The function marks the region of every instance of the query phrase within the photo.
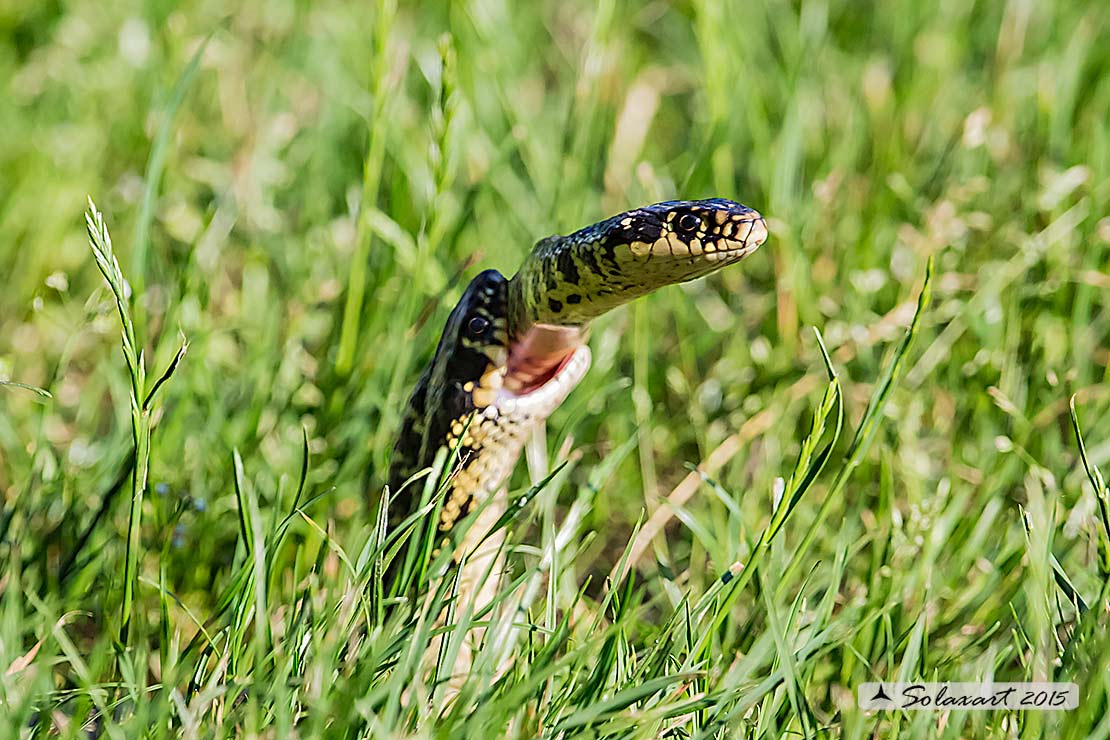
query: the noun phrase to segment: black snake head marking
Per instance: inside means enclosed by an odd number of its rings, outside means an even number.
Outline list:
[[[766,222],[756,211],[732,200],[718,198],[694,201],[667,201],[627,211],[565,236],[550,237],[538,243],[513,280],[509,301],[514,331],[519,332],[537,323],[558,326],[580,326],[613,308],[666,285],[693,280],[740,260],[757,249],[768,237]]]
[[[440,447],[458,448],[458,465],[453,473],[439,523],[440,530],[448,531],[455,522],[496,490],[509,475],[529,432],[550,415],[584,376],[590,361],[589,349],[581,346],[545,384],[526,393],[511,392],[504,384],[510,344],[507,306],[508,280],[495,270],[487,270],[474,278],[451,313],[433,357],[420,378],[409,401],[394,452],[389,476],[391,493],[395,496],[409,476],[431,465]],[[391,521],[400,521],[411,509],[420,486],[402,490],[396,505],[391,505]]]
[[[452,427],[467,419],[476,408],[487,406],[501,383],[507,354],[508,336],[506,309],[508,280],[496,270],[487,270],[473,278],[449,316],[433,357],[422,373],[407,404],[400,432],[394,450],[390,473],[390,487],[394,494],[409,476],[430,464],[440,446],[444,444]]]

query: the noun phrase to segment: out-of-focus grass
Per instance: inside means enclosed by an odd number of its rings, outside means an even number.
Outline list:
[[[1105,3],[554,3],[245,3],[235,10],[203,0],[181,4],[9,3],[0,8],[0,275],[0,493],[0,735],[80,735],[85,717],[112,734],[231,736],[561,735],[696,736],[1107,737],[1106,537],[1093,471],[1110,461],[1110,47]],[[773,239],[742,265],[692,285],[669,289],[596,322],[593,370],[548,426],[549,458],[571,460],[509,525],[515,568],[504,599],[532,599],[489,627],[496,636],[453,701],[422,663],[435,605],[395,610],[379,625],[374,592],[376,494],[405,396],[466,276],[485,266],[511,273],[533,241],[650,200],[716,195],[738,198],[771,218]],[[161,373],[186,337],[191,349],[152,407],[149,485],[142,511],[129,648],[116,644],[125,597],[133,382],[121,353],[119,317],[87,244],[82,215],[90,193],[104,213],[127,279],[148,372]],[[1077,681],[1082,707],[1068,714],[865,714],[855,708],[854,687],[873,679]],[[817,478],[792,470],[833,438],[834,418],[807,444],[828,378],[811,326],[823,334],[842,395],[845,428]],[[929,257],[932,296],[859,460],[845,456],[911,322]],[[1087,447],[1084,465],[1068,413],[1073,394]],[[805,482],[784,523],[775,501]],[[755,558],[743,577],[722,586],[719,574]]]

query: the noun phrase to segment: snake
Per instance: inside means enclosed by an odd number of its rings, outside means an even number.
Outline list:
[[[592,358],[586,341],[590,322],[609,311],[663,287],[700,278],[745,258],[763,244],[768,235],[766,220],[755,210],[727,198],[665,201],[626,211],[571,233],[544,238],[535,245],[511,280],[496,270],[483,270],[470,281],[452,310],[433,354],[421,373],[405,407],[388,474],[390,526],[416,511],[422,486],[412,484],[413,475],[432,466],[442,447],[454,452],[455,466],[442,490],[434,525],[442,542],[466,516],[480,512],[455,547],[456,559],[472,552],[507,507],[506,485],[529,435],[557,409],[588,372]],[[467,580],[471,589],[489,575],[475,572]]]

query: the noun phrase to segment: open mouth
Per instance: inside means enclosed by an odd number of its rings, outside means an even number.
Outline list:
[[[538,358],[522,358],[527,368],[546,367],[541,374],[534,374],[526,370],[523,375],[511,370],[507,373],[503,387],[499,390],[495,404],[501,411],[517,415],[544,418],[557,408],[570,392],[582,379],[588,370],[591,360],[591,352],[585,344],[578,344],[556,359],[546,358],[546,365]]]
[[[540,324],[536,324],[513,342],[510,348],[504,387],[509,391],[519,394],[526,394],[534,391],[552,380],[568,366],[577,351],[583,347],[583,331],[579,328]]]

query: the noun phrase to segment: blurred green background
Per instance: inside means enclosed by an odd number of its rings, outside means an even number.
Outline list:
[[[715,450],[714,485],[701,485],[639,564],[652,592],[703,588],[733,561],[743,561],[770,514],[776,479],[790,475],[825,377],[811,327],[821,330],[843,382],[850,430],[911,318],[928,257],[936,257],[932,304],[870,451],[831,510],[790,590],[832,598],[847,635],[838,653],[822,658],[806,691],[823,720],[837,725],[838,694],[865,677],[850,655],[874,657],[851,629],[873,607],[896,638],[929,616],[917,667],[924,676],[958,659],[981,670],[1051,663],[1076,616],[1051,584],[1050,554],[1097,612],[1105,612],[1104,582],[1095,565],[1099,515],[1067,414],[1075,393],[1092,464],[1110,466],[1110,43],[1106,2],[701,2],[402,3],[269,2],[97,3],[0,1],[0,378],[47,389],[50,399],[17,387],[0,388],[0,484],[7,605],[0,671],[72,609],[89,613],[68,628],[85,650],[106,649],[117,620],[128,493],[111,493],[132,447],[127,382],[114,306],[90,255],[82,215],[91,194],[111,228],[152,374],[167,366],[184,334],[191,348],[159,400],[139,574],[164,584],[203,621],[242,555],[231,455],[238,450],[264,517],[288,506],[300,471],[302,428],[309,437],[314,520],[347,548],[365,541],[402,404],[466,279],[487,266],[511,274],[534,242],[643,203],[669,198],[734,197],[768,217],[772,238],[754,257],[707,280],[662,291],[596,322],[593,370],[548,426],[549,451],[569,450],[578,462],[548,505],[557,516],[604,459],[618,466],[594,497],[583,529],[592,533],[569,579],[601,584],[642,517]],[[824,477],[802,503],[769,564],[770,577],[788,560],[822,501]],[[303,527],[274,578],[274,602],[299,587],[291,563],[321,550],[319,533]],[[725,644],[741,651],[764,629],[764,596],[742,599]],[[140,586],[141,623],[158,624],[158,589]],[[895,668],[907,645],[896,639],[881,650]],[[188,639],[196,629],[175,610],[174,626]],[[619,461],[610,455],[631,438],[635,449]],[[540,526],[513,535],[528,543]]]

